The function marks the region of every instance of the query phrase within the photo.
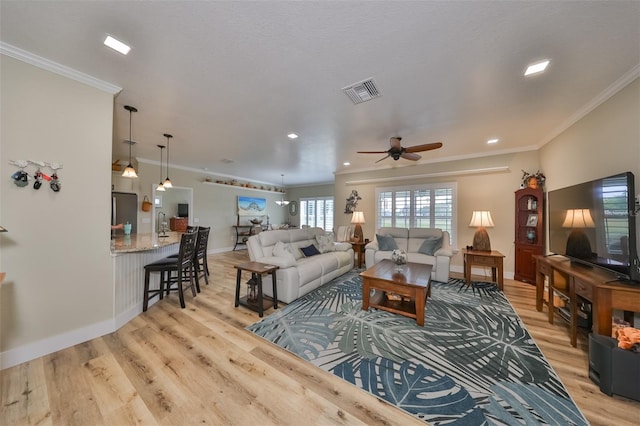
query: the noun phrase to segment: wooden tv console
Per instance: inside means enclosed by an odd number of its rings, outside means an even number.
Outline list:
[[[633,327],[633,312],[640,312],[640,284],[630,284],[617,280],[613,274],[594,267],[590,267],[571,262],[568,258],[561,256],[534,256],[536,263],[536,310],[543,311],[544,297],[545,277],[548,283],[548,291],[549,323],[553,323],[555,310],[553,304],[554,290],[563,294],[570,300],[570,331],[571,345],[575,347],[577,338],[577,308],[578,296],[591,302],[593,319],[592,333],[611,336],[612,330],[612,310],[617,309],[625,311],[625,318]],[[554,271],[564,277],[566,281],[564,288],[555,285]]]

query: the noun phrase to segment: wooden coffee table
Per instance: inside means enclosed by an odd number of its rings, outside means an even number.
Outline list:
[[[424,314],[426,299],[430,294],[432,265],[414,263],[410,262],[402,266],[402,272],[396,271],[396,265],[390,260],[385,259],[360,274],[363,282],[363,299],[362,306],[363,310],[373,307],[415,319],[418,325],[424,326]],[[393,294],[403,296],[403,300],[396,301],[388,299],[387,294]],[[372,289],[378,290],[372,297],[370,293]]]

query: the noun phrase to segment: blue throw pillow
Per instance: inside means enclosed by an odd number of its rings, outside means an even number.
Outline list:
[[[391,236],[385,236],[377,234],[376,233],[376,238],[378,242],[379,248],[379,250],[384,251],[391,251],[397,249],[398,247],[393,237]]]
[[[432,256],[434,255],[435,251],[442,247],[442,237],[427,237],[423,242],[418,251],[420,253]]]
[[[300,249],[306,257],[311,257],[311,256],[320,254],[320,253],[316,247],[314,246],[316,245],[311,244],[310,246],[306,247]]]

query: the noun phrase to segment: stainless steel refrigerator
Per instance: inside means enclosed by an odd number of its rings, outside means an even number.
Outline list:
[[[112,225],[131,223],[132,226],[131,231],[132,235],[137,233],[137,220],[138,198],[136,193],[112,192],[112,216],[111,214]],[[123,234],[125,230],[117,230],[117,234]]]

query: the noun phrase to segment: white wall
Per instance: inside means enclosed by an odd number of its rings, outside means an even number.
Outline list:
[[[52,351],[48,340],[60,335],[59,343],[70,333],[82,334],[87,327],[102,327],[112,318],[114,302],[111,265],[109,220],[110,212],[111,156],[113,96],[83,84],[5,56],[0,56],[1,99],[0,193],[1,197],[0,214],[1,224],[10,231],[0,235],[0,269],[8,274],[0,289],[0,361],[24,355],[41,355],[40,351]],[[38,192],[30,187],[19,188],[8,178],[16,169],[7,160],[30,159],[61,163],[65,167],[58,172],[62,185],[61,191],[55,194],[46,183]]]
[[[640,193],[640,79],[636,79],[608,100],[546,145],[540,151],[540,160],[546,174],[549,190],[556,189],[626,171],[634,172],[636,191]]]

